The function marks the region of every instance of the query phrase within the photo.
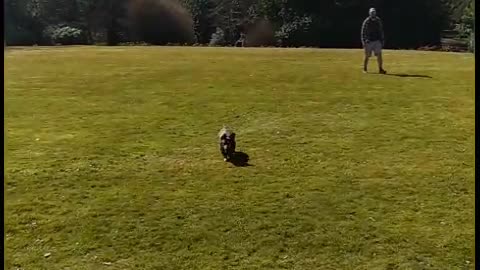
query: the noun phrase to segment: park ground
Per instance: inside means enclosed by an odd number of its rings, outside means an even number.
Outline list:
[[[409,51],[384,51],[385,67],[393,75],[362,74],[362,50],[206,48],[143,47],[93,47],[7,48],[5,55],[5,241],[6,269],[449,269],[474,269],[474,90],[474,55],[468,54]],[[237,148],[250,156],[250,167],[237,167],[223,161],[218,149],[216,134],[225,123],[237,130]],[[372,59],[370,71],[376,72],[376,61]]]

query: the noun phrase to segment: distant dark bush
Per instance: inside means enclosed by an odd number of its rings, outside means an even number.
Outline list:
[[[276,44],[275,35],[272,24],[266,19],[256,21],[253,25],[248,28],[246,36],[246,45],[250,47],[272,46]]]
[[[129,6],[129,24],[134,35],[138,41],[142,41],[156,45],[165,45],[169,43],[193,44],[195,40],[193,25],[193,21],[189,13],[183,8],[181,4],[174,0],[131,0]]]
[[[474,53],[475,53],[475,34],[474,31],[471,35],[469,45],[469,50]]]
[[[5,28],[5,39],[8,46],[29,46],[34,44],[36,39],[32,31],[19,27],[15,27],[12,25],[7,25]]]
[[[144,42],[123,42],[118,44],[120,46],[151,46],[151,44]]]

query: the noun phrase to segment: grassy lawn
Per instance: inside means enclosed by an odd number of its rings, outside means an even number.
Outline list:
[[[403,51],[385,51],[385,67],[389,73],[430,76],[426,77],[387,76],[361,73],[362,50],[263,49],[144,47],[77,47],[12,49],[5,54],[5,106],[6,160],[5,199],[6,269],[449,269],[474,269],[474,56],[467,54]],[[216,134],[224,123],[236,129],[238,150],[249,154],[251,167],[238,167],[224,162],[218,149]],[[376,60],[372,58],[370,71],[377,71]]]

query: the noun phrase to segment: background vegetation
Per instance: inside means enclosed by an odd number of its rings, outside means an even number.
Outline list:
[[[385,24],[387,48],[415,48],[426,46],[439,45],[443,30],[458,28],[463,36],[474,37],[474,0],[322,0],[175,0],[6,0],[6,41],[8,45],[95,44],[145,43],[158,44],[192,44],[233,45],[243,31],[247,34],[247,46],[272,46],[356,47],[360,46],[359,33],[362,20],[367,16],[368,7],[376,7]]]

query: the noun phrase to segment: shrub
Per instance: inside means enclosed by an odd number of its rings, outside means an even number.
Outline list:
[[[475,53],[475,33],[473,32],[470,37],[469,47],[469,51]]]
[[[276,30],[275,36],[279,45],[284,46],[298,46],[303,43],[306,35],[307,37],[312,23],[312,18],[307,16],[301,17],[296,16],[293,21],[283,24],[277,32]]]
[[[68,45],[81,44],[85,44],[86,42],[84,32],[80,29],[69,26],[50,26],[44,31],[44,35],[46,39],[50,40],[51,43],[56,44]]]
[[[246,45],[253,47],[272,46],[276,44],[275,35],[272,24],[266,19],[261,19],[252,24],[247,31],[246,41]]]
[[[129,6],[129,21],[131,29],[136,37],[137,41],[143,41],[155,45],[165,45],[169,43],[193,44],[195,40],[193,25],[193,21],[190,15],[177,0],[131,0]]]
[[[5,28],[5,36],[6,44],[10,46],[24,46],[28,45],[29,46],[34,44],[35,43],[35,39],[34,34],[33,32],[26,29],[20,27],[16,27],[12,25],[7,24]]]
[[[217,27],[216,32],[212,34],[212,36],[210,40],[210,46],[224,46],[226,43],[224,31],[221,28]]]

